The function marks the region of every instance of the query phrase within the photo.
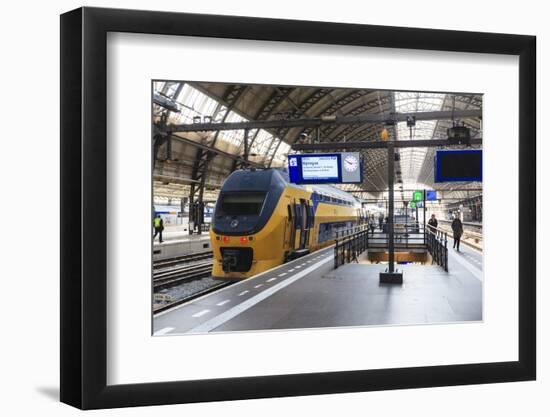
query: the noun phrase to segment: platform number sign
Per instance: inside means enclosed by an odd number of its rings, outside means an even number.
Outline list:
[[[423,201],[424,197],[424,191],[422,190],[417,190],[413,192],[413,202],[416,202]]]
[[[427,190],[426,193],[426,200],[429,201],[433,201],[437,200],[437,192],[434,190]]]

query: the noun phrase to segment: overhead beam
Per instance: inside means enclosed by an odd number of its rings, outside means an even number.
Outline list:
[[[332,124],[338,125],[366,123],[382,123],[390,119],[394,122],[406,121],[408,116],[415,116],[417,121],[434,120],[458,119],[476,117],[482,117],[482,110],[455,110],[454,112],[450,111],[419,112],[405,113],[395,113],[390,115],[378,114],[370,114],[330,118],[326,117],[316,118],[291,119],[238,122],[216,123],[203,123],[183,124],[177,125],[171,124],[166,127],[167,131],[174,132],[194,132],[247,129],[265,129],[282,128],[305,127],[315,127]]]
[[[245,161],[242,157],[221,150],[217,148],[208,146],[201,143],[173,134],[172,137],[174,140],[208,151],[212,152],[227,158],[240,161]],[[264,168],[263,164],[252,161],[246,161],[247,165],[259,168]]]
[[[190,178],[178,177],[171,176],[165,175],[153,174],[153,181],[170,184],[187,185],[195,184],[201,181],[195,180]],[[221,183],[212,183],[206,182],[205,185],[207,187],[216,189],[221,187]]]
[[[342,150],[359,149],[383,149],[387,148],[390,141],[379,141],[357,142],[325,142],[310,144],[293,144],[292,149],[296,151]],[[455,145],[449,144],[448,139],[432,139],[428,140],[404,140],[392,141],[395,148],[426,147],[440,147],[457,146]],[[474,139],[470,139],[470,144],[474,145],[478,145],[482,144],[482,138],[476,138]]]

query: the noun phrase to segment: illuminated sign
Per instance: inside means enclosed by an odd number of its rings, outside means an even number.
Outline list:
[[[413,199],[412,199],[414,202],[423,201],[424,197],[424,193],[423,190],[417,190],[413,192]]]
[[[426,190],[426,200],[429,201],[433,201],[437,200],[437,192],[434,190]]]
[[[340,175],[339,168],[340,161],[337,155],[330,155],[308,156],[303,155],[301,159],[302,177],[305,180],[330,180],[339,182]]]
[[[347,183],[362,183],[362,168],[359,153],[355,152],[345,152],[343,153],[319,154],[296,154],[288,155],[288,165],[290,181],[297,184]]]

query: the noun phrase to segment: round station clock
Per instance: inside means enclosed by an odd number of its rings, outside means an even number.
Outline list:
[[[349,172],[354,172],[358,169],[359,165],[359,161],[358,160],[355,156],[351,155],[347,155],[344,159],[344,169]]]

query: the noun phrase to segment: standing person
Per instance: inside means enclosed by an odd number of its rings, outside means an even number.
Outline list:
[[[459,251],[460,241],[460,239],[463,233],[463,226],[461,221],[458,216],[455,215],[452,222],[451,227],[453,232],[454,244],[453,242],[453,247],[454,249],[456,245],[456,250]]]
[[[163,220],[160,215],[161,214],[157,214],[153,221],[153,224],[155,232],[153,237],[153,241],[157,235],[158,233],[159,237],[159,242],[161,243],[163,242],[162,233],[164,229],[164,225]]]
[[[384,216],[384,214],[382,213],[380,213],[378,219],[379,226],[380,230],[383,230]]]
[[[369,223],[368,221],[370,232],[371,230],[371,234],[374,235],[375,227],[375,219],[373,213],[369,218]]]
[[[438,226],[438,222],[435,216],[435,214],[432,214],[430,220],[429,218],[428,225],[429,225],[436,229]]]

